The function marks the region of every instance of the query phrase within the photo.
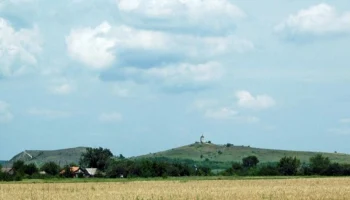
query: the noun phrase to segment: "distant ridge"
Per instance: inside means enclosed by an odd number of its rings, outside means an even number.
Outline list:
[[[134,157],[135,159],[146,158],[158,158],[181,159],[188,159],[196,161],[202,161],[225,162],[241,162],[244,157],[252,155],[257,156],[260,162],[261,163],[274,162],[278,162],[282,157],[287,156],[297,157],[299,159],[303,162],[309,162],[309,158],[319,153],[330,158],[331,161],[341,163],[350,163],[350,154],[336,153],[310,152],[304,151],[291,151],[283,150],[265,149],[246,146],[238,146],[230,144],[221,145],[205,143],[196,143],[188,145],[168,150],[144,155],[140,156]]]
[[[10,160],[6,164],[7,166],[11,166],[15,161],[20,160],[21,160],[28,164],[29,163],[33,163],[39,166],[43,165],[44,163],[53,161],[62,166],[72,163],[74,163],[78,164],[82,153],[86,152],[86,147],[75,147],[77,148],[73,148],[54,150],[26,150],[16,155]]]

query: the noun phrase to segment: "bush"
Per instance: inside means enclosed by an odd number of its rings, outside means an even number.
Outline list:
[[[258,158],[255,156],[250,156],[246,157],[242,159],[243,165],[243,167],[248,168],[255,167],[259,162]]]
[[[295,157],[294,158],[284,156],[286,157],[281,158],[278,164],[278,169],[280,174],[283,175],[289,176],[296,175],[298,171],[298,169],[300,165],[300,160]]]
[[[261,166],[258,170],[257,175],[262,176],[276,176],[280,175],[278,168],[276,166],[268,165],[266,166]]]

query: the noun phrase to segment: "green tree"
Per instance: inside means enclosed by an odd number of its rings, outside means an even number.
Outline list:
[[[59,174],[60,170],[60,166],[58,165],[54,162],[47,162],[49,163],[45,163],[41,168],[41,171],[45,171],[47,174],[52,175],[54,176]]]
[[[259,162],[258,158],[255,156],[250,156],[246,157],[242,159],[243,165],[244,168],[248,168],[255,167]]]
[[[32,175],[38,173],[39,169],[37,167],[34,163],[30,163],[30,164],[24,166],[24,173],[30,175]]]
[[[284,156],[286,157],[281,158],[278,164],[278,169],[281,175],[292,176],[292,175],[296,175],[300,166],[300,160],[295,157],[288,157]]]
[[[325,170],[325,175],[330,176],[339,176],[344,175],[344,167],[338,163],[331,163],[328,167],[326,171]]]
[[[22,176],[24,175],[24,171],[25,165],[24,161],[20,160],[18,160],[14,162],[12,166],[13,170],[17,177],[18,176]]]
[[[81,155],[80,161],[80,165],[84,166],[85,167],[97,168],[100,170],[105,170],[106,166],[106,165],[113,155],[109,149],[104,149],[101,147],[97,148],[87,148],[86,152]]]
[[[324,157],[322,154],[318,154],[310,158],[310,167],[313,174],[322,175],[324,175],[327,169],[330,165],[331,164],[329,159],[328,157]]]

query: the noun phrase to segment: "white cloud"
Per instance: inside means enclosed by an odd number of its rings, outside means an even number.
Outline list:
[[[0,123],[7,123],[11,121],[14,117],[14,115],[10,112],[10,108],[9,104],[5,103],[7,102],[1,101],[0,102]]]
[[[350,118],[342,118],[344,119],[340,119],[339,122],[343,124],[350,124]]]
[[[226,119],[230,119],[238,114],[239,113],[231,108],[225,107],[222,108],[216,109],[209,109],[205,111],[204,116],[207,118],[217,119],[219,120]]]
[[[206,82],[215,80],[219,79],[222,75],[222,68],[220,64],[213,62],[201,64],[193,64],[183,63],[179,65],[175,65],[161,68],[151,68],[144,71],[145,75],[148,76],[172,82],[182,82],[182,81],[186,82],[190,81],[199,82]]]
[[[294,35],[303,35],[307,34],[318,35],[332,34],[343,33],[350,33],[350,12],[340,13],[333,7],[324,3],[322,3],[306,9],[301,10],[297,13],[289,16],[286,20],[275,27],[276,32],[281,32],[285,31],[289,34]]]
[[[148,1],[140,0],[116,0],[117,6],[123,17],[123,19],[129,20],[130,19],[136,21],[143,21],[147,20],[148,24],[152,25],[152,24],[163,27],[176,28],[182,28],[187,26],[198,27],[198,26],[215,30],[220,30],[224,28],[232,28],[233,23],[239,19],[245,17],[245,13],[240,8],[233,4],[228,0],[190,0],[192,1],[184,0],[152,0]]]
[[[63,118],[68,117],[72,114],[71,113],[64,111],[54,110],[44,109],[32,108],[28,110],[28,114],[35,116],[43,117],[48,118]]]
[[[63,84],[56,86],[50,88],[52,89],[50,89],[53,94],[61,95],[65,95],[69,94],[73,91],[73,87],[70,84],[66,83],[64,84]]]
[[[111,50],[115,47],[116,41],[114,38],[108,37],[112,27],[106,22],[100,23],[100,25],[93,29],[89,27],[90,28],[83,28],[75,29],[71,30],[70,35],[66,37],[66,42],[68,50],[69,55],[74,59],[80,61],[90,67],[94,69],[98,69],[103,68],[111,64],[115,60],[115,56]]]
[[[220,63],[212,62],[197,64],[181,63],[183,64],[165,66],[163,67],[156,67],[147,69],[135,68],[124,68],[122,72],[124,77],[124,78],[134,80],[140,82],[152,82],[157,84],[161,83],[161,85],[169,87],[176,86],[203,86],[207,84],[212,83],[218,80],[222,77],[224,72],[223,68]]]
[[[4,19],[0,17],[0,75],[9,76],[23,73],[24,71],[28,70],[28,65],[31,66],[35,65],[38,62],[36,57],[41,51],[41,43],[39,37],[39,32],[37,28],[31,29],[21,29],[17,31],[13,28],[9,22]]]
[[[233,35],[223,36],[212,36],[202,37],[171,33],[167,33],[159,31],[137,29],[126,26],[113,26],[105,21],[95,28],[84,28],[72,29],[69,36],[66,37],[66,42],[69,54],[72,58],[81,62],[93,68],[98,69],[108,67],[117,59],[118,53],[129,52],[128,56],[132,56],[138,58],[146,55],[150,52],[164,55],[182,55],[182,57],[198,60],[208,59],[219,56],[226,55],[231,55],[235,52],[239,53],[253,50],[255,47],[251,41],[237,37]],[[132,51],[138,52],[133,55]],[[122,60],[123,56],[118,59]]]
[[[99,119],[101,122],[110,123],[120,122],[123,118],[122,114],[115,112],[111,112],[113,113],[102,113],[99,117]]]
[[[254,109],[258,110],[261,109],[265,109],[271,107],[275,105],[275,100],[271,97],[267,95],[257,95],[255,98],[250,92],[246,91],[238,91],[236,94],[237,99],[238,97],[238,106],[243,108]]]

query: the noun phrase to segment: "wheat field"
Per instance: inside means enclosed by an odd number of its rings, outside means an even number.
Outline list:
[[[0,184],[0,200],[56,200],[60,199],[69,200],[76,200],[101,199],[106,200],[123,199],[127,200],[132,199],[156,200],[175,199],[211,199],[215,200],[227,199],[231,200],[238,199],[247,199],[251,200],[260,199],[318,199],[350,199],[350,178],[311,178],[307,179],[302,178],[298,179],[279,179],[245,180],[207,180],[193,181],[189,180],[185,181],[173,181],[169,180],[161,181],[141,181],[89,183],[20,183]]]

